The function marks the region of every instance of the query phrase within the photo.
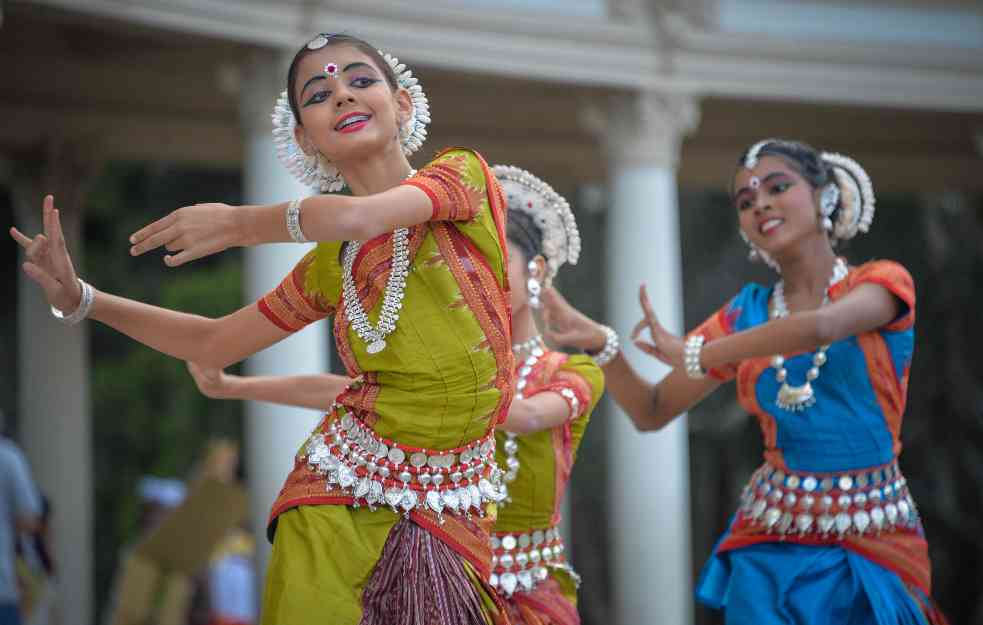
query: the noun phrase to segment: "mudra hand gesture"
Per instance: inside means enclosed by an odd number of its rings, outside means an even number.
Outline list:
[[[31,238],[22,233],[15,227],[10,228],[10,233],[13,238],[25,251],[25,261],[21,267],[26,275],[41,287],[49,304],[67,316],[78,308],[81,301],[82,290],[67,249],[60,221],[60,213],[54,206],[53,196],[46,195],[43,201],[43,232]]]
[[[597,352],[604,348],[607,337],[603,326],[586,316],[571,305],[559,292],[552,288],[544,289],[541,298],[544,304],[543,311],[543,317],[546,328],[544,332],[545,338],[552,343],[561,346],[573,347],[589,352]]]
[[[642,351],[654,357],[673,368],[682,368],[684,364],[684,353],[685,343],[683,339],[666,330],[658,320],[653,310],[647,294],[646,286],[642,284],[639,290],[639,300],[643,313],[643,318],[637,323],[632,332],[631,337],[634,344]],[[651,342],[644,341],[640,338],[645,328],[649,331]]]
[[[243,244],[241,214],[243,207],[235,207],[220,203],[206,203],[178,208],[166,216],[140,229],[130,237],[130,254],[136,256],[162,246],[170,252],[177,252],[163,256],[165,264],[174,267]]]

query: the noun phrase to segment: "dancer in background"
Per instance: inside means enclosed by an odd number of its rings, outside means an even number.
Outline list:
[[[929,551],[918,514],[899,467],[900,434],[914,342],[915,290],[911,275],[899,264],[881,259],[853,267],[834,252],[835,244],[867,231],[873,219],[875,198],[869,177],[854,160],[791,141],[765,140],[752,145],[742,157],[731,187],[741,235],[749,245],[751,256],[765,261],[781,275],[773,286],[750,284],[684,339],[671,334],[657,321],[642,286],[640,296],[644,316],[632,335],[640,349],[674,368],[665,378],[654,384],[640,377],[620,354],[605,367],[610,392],[641,430],[658,430],[727,381],[735,379],[740,404],[759,420],[765,445],[765,462],[747,484],[739,509],[703,571],[696,593],[701,601],[724,611],[727,624],[817,623],[899,625],[946,622],[932,602]],[[606,338],[600,327],[552,292],[544,294],[553,341],[586,349],[600,349]],[[651,342],[639,337],[648,328]]]
[[[89,316],[173,357],[222,369],[332,314],[337,348],[349,374],[363,381],[343,394],[304,444],[267,525],[273,548],[263,599],[262,623],[481,624],[508,622],[497,595],[487,582],[491,572],[490,532],[501,495],[501,473],[494,465],[494,425],[506,416],[513,385],[504,201],[494,176],[479,155],[468,149],[445,150],[415,176],[406,156],[421,146],[430,112],[417,80],[400,63],[361,40],[347,35],[318,35],[297,52],[288,73],[287,87],[273,113],[280,158],[303,180],[329,192],[349,185],[353,195],[320,195],[263,206],[196,205],[180,209],[133,235],[134,255],[162,245],[173,253],[164,259],[172,267],[231,246],[283,241],[321,241],[271,294],[219,320],[187,315],[99,292],[76,277],[51,197],[44,199],[44,233],[32,238],[10,230],[26,252],[25,273],[41,285],[57,317],[72,323]]]

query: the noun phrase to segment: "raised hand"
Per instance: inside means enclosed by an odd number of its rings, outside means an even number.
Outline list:
[[[590,352],[597,352],[604,348],[606,340],[606,335],[602,325],[589,318],[571,305],[559,292],[552,288],[544,289],[541,298],[544,304],[543,311],[543,317],[546,327],[544,334],[547,340],[552,343],[558,345],[578,348]]]
[[[81,289],[65,241],[60,221],[60,213],[54,206],[53,196],[47,194],[43,201],[43,233],[32,238],[25,235],[14,227],[10,228],[11,237],[25,250],[26,259],[22,266],[24,273],[41,287],[49,304],[67,315],[76,310],[81,302]]]
[[[685,343],[683,339],[667,331],[658,320],[653,310],[647,294],[646,286],[642,284],[639,291],[639,300],[643,313],[643,317],[636,325],[631,335],[634,344],[641,350],[674,368],[682,366]],[[644,341],[640,337],[645,328],[649,330],[651,342]]]
[[[174,254],[165,255],[164,261],[168,266],[175,267],[241,244],[240,230],[242,221],[240,215],[242,208],[219,203],[205,203],[180,208],[139,230],[130,237],[131,246],[130,253],[135,256],[162,246]]]

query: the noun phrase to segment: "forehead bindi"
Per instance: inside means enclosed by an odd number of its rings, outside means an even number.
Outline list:
[[[371,57],[352,46],[345,44],[339,44],[334,46],[328,46],[305,56],[298,64],[297,81],[297,87],[302,95],[304,91],[304,85],[323,84],[320,80],[310,83],[312,78],[328,75],[328,67],[332,70],[333,78],[342,76],[346,68],[357,63],[357,68],[353,68],[349,71],[359,71],[377,76],[382,75]]]
[[[799,174],[781,158],[770,156],[763,156],[752,170],[741,167],[734,176],[734,188],[741,192],[755,189],[761,184],[788,177],[795,178]]]

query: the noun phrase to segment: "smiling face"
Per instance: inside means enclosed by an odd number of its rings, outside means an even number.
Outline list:
[[[753,244],[772,255],[779,255],[812,237],[826,237],[819,227],[818,206],[818,193],[804,177],[783,158],[766,154],[760,158],[753,169],[740,168],[734,178],[734,204],[737,209],[740,227]]]
[[[410,117],[412,104],[408,93],[403,89],[393,90],[377,60],[354,45],[339,43],[304,54],[296,65],[293,84],[289,85],[299,114],[298,124],[295,131],[298,144],[309,154],[318,151],[329,161],[336,164],[365,158],[392,149],[400,151],[398,128]]]

